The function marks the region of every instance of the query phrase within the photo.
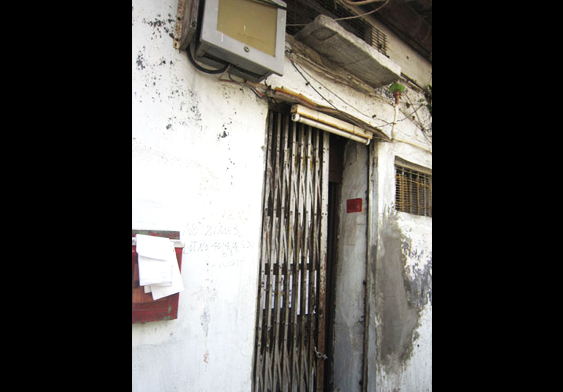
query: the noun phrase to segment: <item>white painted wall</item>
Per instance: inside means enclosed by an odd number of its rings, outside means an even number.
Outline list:
[[[174,391],[189,392],[250,391],[259,257],[265,130],[268,102],[259,99],[247,88],[219,81],[219,76],[199,73],[188,61],[184,52],[175,51],[173,44],[177,0],[132,0],[132,229],[179,230],[184,244],[182,273],[185,289],[180,295],[178,320],[132,325],[132,391],[137,392]],[[307,69],[322,85],[312,79],[309,86],[286,58],[284,77],[272,76],[265,81],[270,85],[289,88],[321,104],[327,103],[311,89],[312,85],[337,107],[365,120],[369,120],[389,134],[394,112],[388,96],[370,97],[327,78],[313,69]],[[420,329],[419,346],[415,350],[411,363],[400,380],[401,385],[410,385],[420,377],[427,377],[428,356],[431,351],[431,307],[428,307]],[[381,170],[392,167],[395,154],[424,165],[431,164],[431,155],[405,143],[382,144],[380,149],[389,151],[380,158]],[[398,123],[397,132],[406,140],[426,143],[411,120]],[[380,202],[386,207],[392,202],[393,185],[385,184]],[[427,234],[417,234],[421,227],[414,225],[411,234],[417,243],[425,240]],[[411,110],[402,104],[402,110],[407,116]]]
[[[264,155],[263,149],[267,102],[260,100],[249,90],[217,82],[217,77],[199,73],[189,64],[184,51],[180,53],[174,49],[169,34],[175,30],[176,0],[155,1],[135,0],[133,4],[132,65],[132,229],[179,230],[184,244],[182,271],[185,289],[180,295],[178,320],[132,325],[132,391],[249,391],[250,387],[259,242]]]

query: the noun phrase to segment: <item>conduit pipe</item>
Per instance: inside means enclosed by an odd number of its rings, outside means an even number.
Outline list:
[[[398,102],[397,101],[395,105],[395,110],[394,119],[392,125],[391,136],[391,140],[394,140],[394,133],[395,127],[397,123],[398,114],[399,108]],[[396,100],[398,101],[398,99]]]
[[[368,145],[373,136],[364,130],[354,125],[317,111],[313,110],[301,105],[292,105],[291,111],[292,115],[292,120],[296,122],[300,122],[338,135]]]
[[[297,113],[293,113],[291,117],[292,121],[302,123],[334,134],[368,145],[369,145],[371,139],[367,139],[356,136],[326,124],[304,117]]]

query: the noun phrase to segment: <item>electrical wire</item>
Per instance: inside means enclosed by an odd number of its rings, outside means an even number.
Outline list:
[[[326,98],[319,92],[315,88],[303,74],[296,65],[292,59],[290,59],[290,63],[291,62],[293,66],[305,81],[306,83],[306,85],[310,86],[317,94],[331,106],[338,111],[340,110],[335,106]]]
[[[421,132],[427,141],[432,145],[432,140],[428,137],[427,133],[428,131],[422,122],[417,112],[421,107],[425,106],[427,105],[421,105],[415,110],[414,110],[413,114],[415,114],[418,120],[418,124],[421,131]],[[415,107],[414,106],[408,95],[405,95],[405,96],[411,105],[411,106]]]
[[[364,116],[369,117],[369,116],[347,102],[345,100],[329,89],[307,72],[304,68],[300,70],[295,63],[290,57],[289,59],[293,66],[305,81],[307,86],[311,87],[318,95],[338,112],[344,113],[320,93],[311,83],[303,73],[304,72],[316,82],[348,106]],[[420,105],[419,107],[413,110],[413,112],[407,115],[401,111],[404,116],[402,119],[395,119],[394,124],[385,120],[371,116],[373,120],[384,123],[379,127],[392,126],[406,120],[411,120],[414,114],[418,119],[418,125],[424,136],[430,144],[432,143],[426,134],[426,129],[422,123],[417,113],[419,109],[426,105]],[[409,101],[410,105],[414,107],[407,94],[405,95]]]
[[[265,93],[259,92],[257,87],[263,87],[267,88],[267,86],[260,84],[251,82],[246,80],[238,81],[234,79],[232,74],[231,76],[230,68],[225,72],[229,79],[223,79],[223,75],[218,79],[222,82],[234,84],[241,86],[245,86],[251,90],[260,100],[266,97]]]
[[[336,112],[341,114],[346,115],[346,113],[339,109],[331,102],[320,93],[309,81],[303,74],[299,69],[291,58],[289,60],[297,71],[305,81],[307,86],[311,87],[317,94],[331,106]],[[362,114],[363,114],[361,111],[345,102],[343,99],[336,95],[337,94],[332,93],[349,106],[357,111]],[[380,119],[376,119],[374,120],[380,121],[386,124],[387,125],[392,125],[392,123],[388,123],[387,121]]]
[[[253,1],[262,3],[273,6],[275,7],[283,10],[287,10],[287,7],[285,7],[274,2],[269,0],[251,0]]]
[[[332,94],[341,101],[359,113],[366,117],[370,117],[372,118],[374,117],[369,115],[365,113],[364,113],[349,103],[332,91],[318,80],[305,70],[305,68],[302,68],[302,71],[305,73],[316,82],[326,90]]]
[[[203,67],[196,62],[191,53],[191,49],[190,46],[192,45],[188,45],[186,48],[187,57],[194,67],[200,71],[209,74],[220,74],[224,73],[229,67],[230,65],[228,62],[223,68],[219,69],[208,69]]]
[[[385,7],[389,2],[389,0],[386,0],[381,6],[373,10],[366,13],[354,16],[335,19],[336,20],[345,20],[354,19],[369,15],[378,11]],[[345,0],[343,0],[346,4],[353,5],[359,5],[366,4],[374,2],[373,0],[361,2],[353,3],[355,2],[349,2]],[[381,0],[376,0],[379,1]]]
[[[354,6],[360,5],[364,5],[373,3],[377,2],[381,2],[385,0],[374,0],[356,1],[357,2],[346,0],[339,0],[346,4],[351,5],[356,5]]]
[[[343,112],[339,109],[331,102],[320,93],[310,82],[303,74],[296,65],[292,59],[289,59],[294,67],[305,81],[307,86],[311,87],[317,94],[338,112],[342,113]],[[349,104],[340,97],[332,92],[330,92],[334,95],[353,109],[365,116],[367,115],[353,106]],[[390,123],[382,119],[372,117],[374,120],[379,121],[385,124],[384,126],[388,125],[390,126],[394,123]],[[396,121],[399,122],[405,120],[407,117],[404,118],[404,119]]]
[[[348,20],[360,18],[374,13],[380,10],[388,4],[389,0],[386,0],[384,4],[383,4],[379,7],[373,10],[366,13],[361,14],[353,16],[333,19],[334,21]],[[291,27],[298,27],[305,26],[308,24],[286,24],[286,26]],[[355,4],[358,5],[358,3]]]

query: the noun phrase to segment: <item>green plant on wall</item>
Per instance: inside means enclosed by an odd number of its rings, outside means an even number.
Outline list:
[[[401,97],[401,93],[405,90],[405,86],[399,83],[393,83],[389,88],[389,90],[393,95],[395,99],[395,104],[398,105],[400,97]]]
[[[405,86],[401,84],[397,83],[393,83],[389,88],[389,91],[394,94],[396,92],[402,93],[405,89]]]

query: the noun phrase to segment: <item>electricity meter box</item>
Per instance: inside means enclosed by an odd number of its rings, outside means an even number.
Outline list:
[[[258,82],[273,74],[283,75],[286,17],[286,3],[279,0],[207,0],[199,4],[200,17],[199,36],[196,40],[195,58],[202,63],[217,68],[224,67],[226,62],[232,64],[230,72],[247,80]]]

